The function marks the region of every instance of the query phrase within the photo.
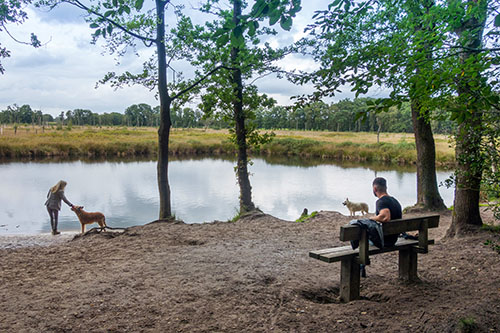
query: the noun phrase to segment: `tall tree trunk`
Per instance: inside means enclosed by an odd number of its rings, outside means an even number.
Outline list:
[[[415,137],[415,141],[417,153],[417,201],[415,208],[422,210],[429,210],[436,211],[445,210],[446,208],[438,190],[435,163],[435,145],[431,125],[429,119],[429,112],[423,109],[421,103],[421,96],[417,93],[420,80],[415,80],[410,89],[412,123]],[[424,14],[428,15],[430,11],[435,5],[435,0],[425,0],[423,1],[414,1],[409,3],[411,11],[418,17],[418,14]],[[430,41],[421,41],[417,40],[421,46],[417,48],[418,52],[428,59],[428,63],[432,63],[432,54],[427,51],[433,48]],[[419,36],[418,31],[427,31],[433,28],[418,22],[416,26],[415,36]],[[417,67],[415,71],[415,78],[419,78],[422,68]],[[426,95],[425,98],[430,98]]]
[[[438,211],[445,210],[446,208],[438,190],[435,163],[435,144],[432,131],[427,112],[423,112],[417,100],[413,99],[411,103],[411,109],[413,126],[417,153],[417,202],[415,206],[424,210]]]
[[[250,180],[249,182],[248,167],[247,144],[245,122],[245,116],[243,108],[243,91],[242,76],[240,68],[241,66],[239,56],[239,47],[234,47],[233,45],[231,52],[231,61],[234,69],[232,78],[234,87],[234,100],[233,104],[235,120],[235,127],[236,141],[238,149],[237,174],[240,191],[240,213],[244,213],[256,209],[252,201]],[[233,23],[237,26],[239,25],[242,8],[242,4],[241,0],[235,0],[233,4]]]
[[[481,226],[482,224],[479,207],[480,199],[480,189],[482,174],[482,167],[483,159],[480,152],[481,134],[481,117],[476,113],[471,121],[459,125],[456,146],[456,156],[457,164],[454,209],[452,220],[452,224],[448,232],[448,236],[453,236],[462,232],[469,230],[471,226]]]
[[[479,207],[480,199],[480,189],[484,161],[481,150],[481,144],[483,131],[482,124],[482,110],[478,109],[476,95],[478,87],[482,87],[480,72],[464,71],[457,80],[458,99],[467,108],[460,111],[468,113],[464,121],[459,124],[456,139],[456,158],[457,164],[454,209],[451,226],[447,233],[448,236],[454,236],[471,229],[482,225]],[[477,49],[481,48],[484,29],[487,16],[487,1],[470,1],[473,14],[466,14],[470,16],[456,32],[463,48],[460,58],[460,65],[469,64],[478,53]]]
[[[165,37],[165,2],[161,0],[156,0],[156,7],[158,20],[157,23],[157,38],[156,42],[157,46],[158,62],[158,85],[160,104],[160,126],[158,132],[159,148],[158,157],[157,172],[159,193],[160,197],[159,202],[159,219],[166,219],[171,218],[171,200],[169,183],[168,179],[169,145],[169,138],[171,125],[170,108],[172,101],[168,93],[167,86],[167,69],[165,47],[164,41]]]

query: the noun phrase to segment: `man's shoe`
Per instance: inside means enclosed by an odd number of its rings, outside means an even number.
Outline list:
[[[57,231],[52,231],[52,235],[59,235],[60,233],[60,232],[56,230]]]
[[[366,272],[365,265],[361,265],[360,269],[361,273],[361,277],[366,278]]]

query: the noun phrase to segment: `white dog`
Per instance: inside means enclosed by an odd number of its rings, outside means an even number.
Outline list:
[[[345,207],[346,205],[350,212],[350,216],[355,216],[355,214],[357,211],[361,211],[362,215],[367,214],[368,214],[368,205],[365,203],[360,203],[350,202],[347,197],[343,204]]]

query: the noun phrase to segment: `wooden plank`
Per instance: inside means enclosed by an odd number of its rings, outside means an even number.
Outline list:
[[[358,249],[354,250],[352,250],[352,248],[349,250],[339,252],[329,253],[321,255],[318,258],[319,260],[324,261],[328,263],[340,261],[344,259],[354,257],[359,255],[359,251]]]
[[[359,256],[359,249],[353,250],[351,249],[347,250],[331,252],[319,255],[314,259],[317,259],[328,263],[337,262],[346,259]],[[391,252],[410,247],[414,247],[418,246],[418,240],[408,240],[400,239],[394,246],[381,249],[377,247],[370,245],[368,250],[369,255],[373,255],[381,253]]]
[[[418,238],[419,244],[419,248],[423,250],[425,254],[426,253],[428,252],[428,220],[424,220],[421,224],[419,230]]]
[[[341,264],[340,293],[340,298],[343,302],[347,302],[360,298],[360,265],[352,258],[342,260]]]
[[[418,261],[417,258],[417,253],[412,247],[399,251],[399,278],[406,282],[414,282],[418,281],[417,268]]]
[[[423,216],[414,218],[397,220],[390,221],[383,224],[384,235],[398,234],[403,232],[410,231],[415,231],[420,229],[422,223],[427,222],[427,228],[435,228],[439,226],[439,221],[440,215],[431,215],[429,216]]]
[[[324,254],[331,253],[340,252],[345,251],[352,250],[352,247],[350,246],[339,246],[341,247],[330,248],[319,250],[311,251],[309,252],[309,256],[316,259],[319,259],[319,256]]]
[[[356,225],[344,225],[346,226],[341,226],[340,231],[340,235],[339,237],[341,241],[344,241],[359,240],[360,234],[360,227]]]
[[[382,225],[383,227],[384,235],[389,235],[402,233],[402,232],[419,230],[423,222],[427,222],[427,228],[435,228],[439,226],[439,215],[431,215],[427,216],[423,216],[412,218],[395,220],[383,223]],[[360,227],[356,225],[345,225],[340,228],[340,240],[343,241],[360,240]]]
[[[366,229],[361,229],[361,232],[359,244],[359,263],[361,264],[368,265],[370,264],[369,255],[369,246],[368,237]]]

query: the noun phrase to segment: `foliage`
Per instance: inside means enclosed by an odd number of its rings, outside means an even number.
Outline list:
[[[403,103],[400,108],[393,107],[387,112],[379,114],[370,114],[365,121],[355,119],[358,112],[366,109],[368,98],[359,98],[352,101],[347,99],[328,105],[324,103],[314,103],[300,108],[291,108],[275,105],[269,107],[259,106],[251,110],[254,114],[254,118],[249,120],[257,129],[281,129],[350,132],[375,132],[378,128],[378,119],[381,126],[381,132],[392,133],[412,133],[411,117],[408,103]],[[98,114],[86,109],[75,109],[64,112],[63,121],[67,122],[71,120],[74,125],[131,126],[157,126],[159,122],[159,106],[153,107],[143,103],[129,107],[122,113],[117,112]],[[195,128],[204,127],[218,129],[231,127],[227,116],[216,111],[211,118],[200,110],[187,107],[176,107],[171,110],[172,126],[176,128]],[[49,114],[45,114],[38,110],[32,110],[29,105],[18,106],[15,104],[0,112],[0,123],[11,124],[15,123],[36,124],[45,124],[56,120]],[[447,119],[442,118],[431,121],[435,132],[449,134],[455,129],[454,123]]]
[[[183,17],[175,32],[177,36],[175,43],[191,50],[194,55],[191,59],[191,65],[200,67],[203,73],[212,73],[203,86],[200,107],[204,114],[203,118],[225,123],[230,129],[234,142],[237,143],[236,122],[239,116],[244,120],[244,132],[248,143],[257,147],[271,139],[272,135],[267,134],[261,135],[257,130],[255,110],[259,108],[268,108],[276,103],[273,99],[264,94],[259,94],[256,85],[247,82],[252,80],[254,75],[264,75],[278,69],[272,63],[283,58],[287,50],[274,50],[267,43],[262,45],[260,38],[264,35],[275,35],[277,32],[267,27],[260,27],[260,22],[269,17],[271,26],[279,21],[282,28],[289,30],[292,23],[292,18],[300,8],[300,1],[289,1],[289,8],[285,5],[287,1],[281,2],[275,2],[257,1],[248,13],[243,14],[235,21],[232,12],[215,7],[213,1],[208,1],[203,7],[203,11],[217,16],[215,20],[207,23],[203,26],[194,25],[189,18]],[[238,102],[239,97],[235,95],[235,89],[242,89],[242,111],[235,111],[235,106]],[[241,72],[243,82],[241,88],[236,87],[234,80],[235,71]],[[213,73],[214,63],[221,63],[223,68]]]
[[[486,128],[497,121],[487,119],[489,110],[499,110],[499,88],[500,52],[498,15],[500,8],[498,1],[489,0],[471,1],[454,0],[443,2],[431,0],[391,1],[387,0],[363,1],[337,0],[329,4],[328,9],[316,12],[313,23],[309,27],[311,39],[301,44],[306,48],[312,46],[312,54],[321,64],[320,69],[309,75],[304,75],[295,79],[298,83],[312,82],[318,90],[310,98],[335,95],[341,86],[349,84],[357,96],[365,94],[374,86],[391,88],[390,97],[368,102],[367,111],[378,112],[409,101],[419,109],[421,117],[431,118],[435,116],[456,123],[457,175],[457,189],[465,189],[473,191],[457,191],[457,197],[470,203],[479,192],[479,187],[486,164],[495,161],[499,152],[482,144],[488,136]],[[474,224],[480,219],[476,213],[462,211],[456,214],[462,222]],[[499,138],[498,128],[489,136]],[[493,184],[499,180],[497,175],[488,183]]]
[[[24,6],[31,3],[31,0],[5,0],[0,3],[0,32],[4,31],[10,38],[19,43],[33,46],[34,47],[40,47],[41,44],[36,35],[32,32],[29,42],[20,41],[10,33],[6,26],[9,24],[21,24],[28,18],[27,14],[24,10]],[[0,58],[5,58],[10,57],[11,53],[7,48],[3,47],[0,42]],[[0,74],[4,74],[5,70],[0,61]]]
[[[300,107],[289,108],[281,106],[275,106],[268,108],[261,107],[255,110],[256,116],[256,121],[259,128],[270,129],[322,130],[341,132],[376,132],[380,126],[382,132],[402,133],[400,132],[412,133],[412,129],[411,116],[408,103],[403,103],[400,108],[393,107],[387,112],[378,115],[374,113],[369,113],[365,120],[356,119],[357,113],[366,111],[368,98],[359,98],[352,101],[347,99],[328,105],[322,102],[316,102]],[[440,128],[439,133],[450,133],[451,127],[446,120],[435,120],[432,125]]]

